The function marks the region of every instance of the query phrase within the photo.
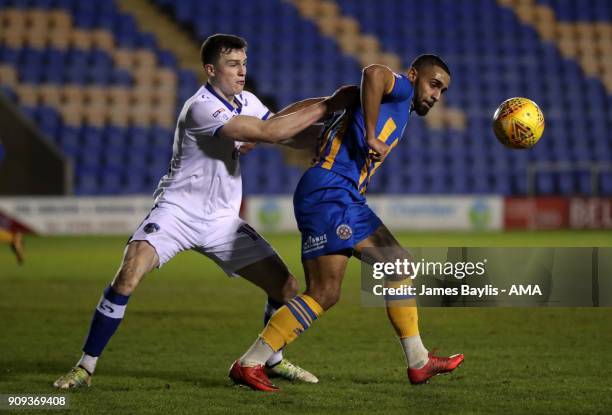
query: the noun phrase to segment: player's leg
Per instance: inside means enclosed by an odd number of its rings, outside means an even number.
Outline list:
[[[231,217],[226,217],[211,221],[211,225],[202,230],[199,246],[193,249],[213,259],[229,276],[241,276],[264,290],[268,297],[264,315],[265,325],[275,312],[296,295],[298,284],[281,259],[268,242],[251,227],[237,216]],[[312,383],[319,381],[314,375],[283,358],[281,350],[277,350],[274,354],[269,356],[265,363],[275,374],[290,380],[299,380]]]
[[[346,213],[354,198],[343,189],[345,179],[322,170],[310,169],[305,173],[297,187],[294,199],[294,210],[302,238],[302,256],[307,284],[307,290],[287,303],[274,314],[259,337],[241,358],[235,362],[230,371],[230,376],[235,382],[244,384],[254,389],[274,391],[279,389],[271,384],[263,372],[259,373],[258,368],[274,353],[295,339],[304,331],[327,309],[337,302],[340,294],[340,287],[348,259],[353,243],[350,225],[350,216]]]
[[[268,298],[264,311],[264,328],[277,310],[292,299],[298,294],[298,282],[278,255],[274,254],[234,272],[259,287],[267,294]],[[313,374],[294,364],[284,357],[282,349],[274,353],[265,363],[266,371],[270,376],[281,377],[290,380],[298,380],[310,383],[317,383],[318,379]]]
[[[13,239],[13,233],[3,229],[0,229],[0,241],[5,242],[11,243]]]
[[[259,337],[259,341],[254,344],[255,349],[249,351],[240,359],[242,364],[246,366],[254,366],[263,364],[271,355],[293,341],[302,333],[326,310],[330,308],[339,300],[342,281],[348,260],[348,256],[340,254],[331,254],[304,261],[304,267],[307,284],[307,290],[302,294],[292,299],[274,314]],[[257,344],[263,344],[263,348],[258,348]]]
[[[406,355],[406,359],[409,367],[422,367],[427,360],[428,352],[421,341],[418,324],[418,312],[415,298],[397,297],[390,297],[385,297],[387,315],[397,334],[400,339]],[[383,224],[378,229],[365,239],[355,245],[355,256],[367,262],[393,262],[397,259],[411,258],[409,253],[401,247],[399,243]],[[402,278],[393,279],[389,278],[385,280],[385,285],[389,287],[402,284],[411,285],[409,275]],[[367,248],[367,259],[364,252]],[[382,248],[379,252],[378,248]]]
[[[387,315],[399,338],[407,361],[409,378],[412,384],[423,383],[436,374],[450,372],[463,362],[463,355],[455,355],[448,358],[434,356],[427,351],[420,336],[418,324],[418,311],[415,297],[406,296],[385,296]],[[374,261],[379,262],[394,262],[398,259],[402,261],[406,259],[412,262],[411,256],[400,244],[386,227],[382,224],[370,235],[355,245],[355,255],[366,262]],[[385,286],[390,287],[395,287],[412,284],[409,276],[392,276],[385,280]],[[363,251],[367,248],[367,254]]]
[[[242,357],[233,364],[229,376],[237,383],[244,384],[254,389],[269,391],[279,390],[261,373],[261,367],[274,353],[293,341],[306,330],[326,311],[339,301],[341,285],[349,255],[341,254],[329,254],[303,261],[307,284],[307,289],[302,295],[296,296],[274,314],[258,338]]]
[[[22,234],[19,232],[11,232],[0,228],[0,241],[4,241],[9,243],[11,248],[15,255],[17,260],[18,264],[22,264],[24,260],[24,252],[22,238]]]
[[[94,313],[86,340],[83,349],[84,354],[79,364],[85,368],[92,374],[98,358],[102,353],[108,342],[117,329],[123,318],[129,298],[144,276],[156,268],[159,264],[159,258],[154,248],[146,241],[132,241],[126,248],[121,265],[109,287],[105,289],[101,299]]]
[[[22,233],[18,232],[14,232],[11,247],[16,257],[18,264],[23,264],[25,257],[25,251],[23,246],[23,242]]]
[[[147,241],[133,241],[126,248],[121,265],[112,282],[104,291],[100,300],[95,310],[83,348],[83,355],[74,368],[66,375],[61,377],[54,382],[55,387],[63,389],[89,385],[99,357],[122,321],[130,296],[144,276],[158,266],[159,258],[154,248]]]
[[[66,375],[58,379],[54,384],[58,388],[71,388],[89,385],[99,357],[122,321],[129,298],[144,276],[154,269],[163,265],[179,252],[193,246],[195,238],[190,226],[184,222],[173,209],[156,206],[140,225],[128,243],[119,269],[110,285],[104,290],[101,298],[95,310],[83,348],[83,355],[75,367]]]

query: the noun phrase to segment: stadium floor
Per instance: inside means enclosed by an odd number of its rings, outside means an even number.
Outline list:
[[[185,253],[145,279],[130,302],[126,318],[101,360],[90,390],[70,393],[71,413],[201,413],[212,414],[263,413],[304,414],[368,413],[459,414],[524,413],[603,414],[612,411],[612,389],[605,374],[612,373],[612,362],[606,357],[612,343],[612,308],[423,308],[419,316],[425,345],[443,354],[466,353],[466,363],[452,375],[436,378],[427,386],[411,387],[407,382],[402,353],[382,309],[361,307],[359,289],[359,269],[357,261],[351,261],[340,303],[287,351],[286,356],[317,374],[321,381],[317,386],[277,381],[283,392],[269,396],[230,386],[226,376],[229,364],[245,350],[260,330],[264,295],[257,289],[237,279],[227,279],[212,262],[193,253]],[[33,237],[26,239],[27,261],[21,268],[14,264],[8,248],[0,250],[0,393],[20,394],[31,393],[56,394],[50,384],[76,361],[96,301],[117,268],[126,237]],[[531,233],[517,232],[498,234],[427,233],[399,234],[399,239],[408,246],[612,246],[612,232],[561,232]],[[267,235],[303,284],[297,235]]]

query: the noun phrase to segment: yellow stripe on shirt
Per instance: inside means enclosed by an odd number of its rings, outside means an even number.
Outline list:
[[[325,158],[325,160],[321,167],[327,169],[331,169],[333,165],[342,143],[342,140],[348,126],[348,121],[349,117],[342,118],[342,125],[339,126],[338,130],[335,134],[332,142],[331,147],[329,154]]]
[[[390,116],[386,121],[382,129],[377,138],[379,140],[386,142],[387,138],[395,131],[397,127],[393,119]],[[357,187],[360,187],[368,175],[368,171],[370,166],[370,158],[368,157],[365,162],[361,170],[359,182]]]
[[[390,86],[387,91],[386,89],[385,91],[385,95],[387,95],[391,93],[394,87],[396,80],[395,74],[393,74],[392,77],[392,81]]]

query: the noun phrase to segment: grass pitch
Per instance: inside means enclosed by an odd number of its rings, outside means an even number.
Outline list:
[[[248,347],[261,329],[264,294],[241,279],[229,279],[209,260],[191,252],[181,254],[162,269],[148,275],[132,297],[124,321],[100,360],[91,389],[70,393],[71,413],[112,414],[145,413],[250,414],[333,414],[342,413],[427,414],[456,413],[465,414],[518,413],[547,414],[607,414],[612,412],[611,360],[608,356],[612,343],[612,308],[589,309],[551,308],[421,308],[420,322],[423,339],[429,348],[438,347],[441,354],[466,353],[466,363],[452,375],[434,378],[429,385],[414,387],[407,383],[402,353],[383,309],[364,308],[360,305],[358,261],[352,260],[345,280],[342,301],[287,350],[286,356],[315,373],[320,379],[318,386],[277,381],[283,390],[277,394],[257,393],[231,386],[227,378],[228,365]],[[16,266],[7,248],[0,245],[0,394],[58,394],[50,385],[78,359],[94,306],[118,266],[126,237],[40,237],[26,239],[27,261],[24,267]],[[422,233],[398,235],[405,246],[612,246],[611,232],[567,232],[533,233],[516,232],[500,234]],[[267,235],[302,283],[298,235]]]

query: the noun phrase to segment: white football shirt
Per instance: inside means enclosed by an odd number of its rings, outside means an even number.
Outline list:
[[[218,130],[233,117],[237,115],[249,115],[265,120],[270,114],[268,108],[252,93],[245,91],[235,97],[239,107],[235,108],[215,91],[210,84],[205,84],[191,98],[186,101],[179,115],[174,136],[173,153],[168,173],[162,177],[154,194],[155,202],[175,205],[191,216],[201,218],[219,217],[238,214],[242,197],[242,184],[238,150],[241,144],[217,136]]]

